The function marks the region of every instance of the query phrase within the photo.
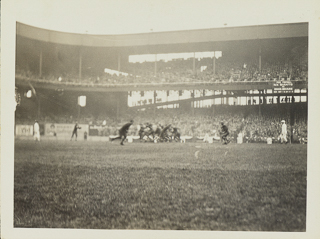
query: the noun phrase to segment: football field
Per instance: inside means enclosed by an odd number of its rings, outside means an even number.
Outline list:
[[[52,228],[119,229],[198,230],[241,231],[306,231],[306,223],[307,145],[296,144],[288,145],[272,144],[236,144],[222,145],[218,143],[209,144],[203,143],[130,143],[120,146],[119,142],[63,141],[44,141],[37,143],[31,140],[15,140],[14,180],[14,227]]]

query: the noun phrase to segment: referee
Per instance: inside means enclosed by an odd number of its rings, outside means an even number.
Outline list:
[[[80,129],[82,128],[79,126],[77,121],[76,121],[72,134],[70,141],[72,141],[74,134],[75,136],[75,141],[77,141],[77,135],[78,137],[77,130]]]

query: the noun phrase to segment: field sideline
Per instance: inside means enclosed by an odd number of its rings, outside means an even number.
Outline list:
[[[120,146],[119,142],[51,141],[36,142],[25,140],[15,140],[14,192],[14,227],[52,228],[137,229],[204,230],[239,231],[306,231],[306,201],[307,145],[231,144],[227,145],[198,143],[133,143]]]

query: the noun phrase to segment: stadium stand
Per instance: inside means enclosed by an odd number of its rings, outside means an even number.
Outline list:
[[[216,61],[216,74],[212,74],[212,58],[203,58],[196,64],[199,66],[207,66],[211,64],[207,69],[201,72],[199,70],[195,75],[192,69],[192,62],[190,59],[186,60],[180,59],[168,62],[158,62],[159,68],[157,76],[155,76],[150,62],[128,64],[130,65],[127,69],[128,75],[113,75],[106,73],[102,75],[94,75],[83,77],[80,81],[76,74],[60,75],[44,75],[41,79],[34,73],[29,70],[24,70],[21,68],[17,68],[16,77],[21,79],[38,81],[46,83],[67,84],[79,84],[88,86],[103,85],[107,85],[147,83],[177,83],[200,82],[208,83],[221,82],[244,82],[249,81],[253,82],[266,81],[275,81],[283,78],[293,80],[300,80],[307,81],[308,70],[306,64],[290,64],[278,62],[273,63],[268,61],[264,63],[260,72],[258,66],[257,62],[245,63],[247,62],[234,62],[221,58]]]
[[[237,28],[214,29],[227,39],[211,39],[215,34],[203,34],[209,38],[198,39],[198,32],[191,32],[195,39],[194,45],[185,43],[182,36],[180,44],[171,39],[168,44],[166,41],[145,42],[140,46],[128,35],[129,48],[125,45],[118,48],[104,41],[102,46],[92,38],[92,45],[80,45],[76,39],[83,39],[89,36],[78,36],[74,38],[63,37],[65,44],[44,38],[35,38],[22,30],[31,28],[36,31],[49,33],[40,36],[51,35],[50,30],[36,29],[18,23],[16,69],[16,84],[21,94],[27,90],[30,82],[36,82],[39,98],[28,101],[23,98],[16,112],[16,124],[32,124],[36,115],[39,122],[73,124],[76,120],[80,123],[91,125],[103,125],[105,136],[116,134],[118,128],[130,119],[135,119],[135,126],[146,122],[165,125],[171,124],[181,129],[182,134],[194,137],[202,137],[206,134],[215,135],[219,130],[219,122],[224,121],[228,127],[234,140],[241,131],[246,142],[256,142],[265,141],[266,137],[278,138],[281,120],[286,120],[290,129],[299,139],[307,138],[307,93],[308,71],[308,48],[307,25],[303,24],[260,26],[262,28],[267,27],[274,38],[260,33],[262,38],[257,35],[250,35],[254,28],[249,27],[240,33]],[[193,90],[206,90],[208,85],[212,91],[220,91],[220,99],[228,97],[259,97],[264,100],[268,97],[278,97],[277,102],[253,104],[245,99],[247,105],[234,107],[228,103],[219,103],[211,108],[194,110],[195,106],[191,104],[195,93],[188,99],[175,100],[181,109],[159,110],[166,102],[158,102],[156,98],[150,99],[154,109],[143,109],[146,104],[128,105],[128,97],[134,90],[141,93],[147,90],[154,91],[155,95],[157,90],[174,91]],[[185,51],[194,52],[200,49],[204,51],[221,50],[222,56],[215,59],[207,57],[201,58],[175,59],[167,61],[132,63],[128,61],[129,55],[153,53],[174,52],[178,45],[181,53]],[[274,92],[275,83],[281,80],[293,81],[291,92]],[[87,94],[90,106],[80,114],[80,108],[77,104],[77,97],[82,94]],[[287,93],[289,97],[305,97],[304,101],[296,102],[292,108],[288,102],[279,102]],[[126,74],[112,74],[105,72],[106,68],[120,71]],[[196,100],[216,99],[214,95],[204,95]],[[287,33],[283,29],[289,29],[289,34],[281,37],[279,33]],[[203,88],[191,88],[199,82]],[[60,97],[60,90],[65,91],[65,95]],[[166,39],[172,33],[163,33]],[[289,114],[289,110],[294,111],[295,117]],[[97,108],[103,109],[97,115]],[[137,135],[137,129],[130,133]],[[50,107],[55,108],[52,112],[48,111]],[[233,30],[236,34],[226,34]],[[164,48],[157,48],[158,44]],[[269,89],[273,93],[266,93]],[[203,30],[208,33],[212,30]],[[152,85],[148,88],[144,85]],[[259,91],[254,93],[247,91]]]

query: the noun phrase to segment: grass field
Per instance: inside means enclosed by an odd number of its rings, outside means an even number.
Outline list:
[[[231,144],[227,145],[198,143],[177,143],[167,144],[137,143],[127,144],[123,147],[117,142],[85,142],[43,141],[39,143],[25,140],[15,140],[14,192],[14,227],[59,228],[131,229],[209,230],[236,231],[306,231],[306,187],[307,165],[307,145]]]

